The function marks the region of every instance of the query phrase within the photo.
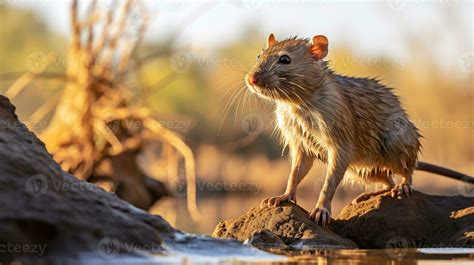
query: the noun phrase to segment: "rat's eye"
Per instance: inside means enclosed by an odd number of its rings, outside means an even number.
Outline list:
[[[290,64],[291,62],[291,58],[287,55],[283,55],[279,57],[279,59],[278,63],[285,64]]]

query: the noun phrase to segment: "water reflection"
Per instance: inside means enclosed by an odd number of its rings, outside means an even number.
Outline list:
[[[456,254],[450,254],[439,252],[441,254],[427,254],[421,253],[415,249],[406,249],[406,252],[403,257],[393,258],[390,251],[384,250],[329,250],[310,253],[292,253],[295,255],[290,258],[291,262],[298,262],[314,264],[368,264],[379,265],[383,264],[390,265],[396,265],[401,264],[405,265],[416,264],[420,265],[435,264],[474,264],[474,249],[471,249],[470,253]]]

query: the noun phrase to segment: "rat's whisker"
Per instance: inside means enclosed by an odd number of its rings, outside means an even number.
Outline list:
[[[269,68],[271,70],[269,71],[274,70],[272,69],[273,67],[277,62],[277,60],[275,60],[271,65]]]
[[[238,90],[243,88],[241,87],[244,87],[244,85],[241,81],[240,83],[235,84],[232,86],[227,90],[220,96],[219,101],[220,102],[226,97],[230,94],[228,93],[234,93]]]
[[[242,92],[245,92],[245,90],[241,90],[241,92],[239,94],[239,98],[237,104],[236,111],[234,113],[234,126],[236,125],[237,121],[238,112],[243,99],[242,94]]]
[[[244,91],[245,87],[246,86],[242,86],[234,91],[229,99],[229,100],[225,107],[224,106],[223,116],[221,120],[220,127],[219,125],[218,135],[220,135],[224,123],[228,115],[238,96],[239,95]]]

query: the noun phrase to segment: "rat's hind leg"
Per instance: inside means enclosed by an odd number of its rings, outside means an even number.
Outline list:
[[[380,190],[372,192],[365,192],[361,194],[352,201],[352,204],[356,204],[369,199],[380,194],[391,191],[395,186],[395,183],[392,177],[392,173],[382,172],[379,172],[372,174],[367,177],[368,181],[372,181],[380,183],[382,183],[385,187]]]

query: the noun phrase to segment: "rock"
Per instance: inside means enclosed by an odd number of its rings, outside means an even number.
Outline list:
[[[354,243],[326,229],[321,228],[308,218],[308,214],[305,210],[293,203],[284,203],[280,206],[276,207],[257,207],[253,208],[243,215],[237,218],[220,222],[213,232],[212,236],[219,238],[232,239],[236,239],[240,241],[244,241],[248,240],[257,246],[266,249],[270,249],[275,247],[280,248],[288,247],[292,249],[317,249],[332,248],[330,249],[355,248],[357,247]]]
[[[394,199],[388,193],[379,195],[361,203],[347,205],[337,217],[333,229],[340,235],[352,239],[360,248],[389,248],[393,243],[408,247],[474,247],[474,197],[454,196],[443,196],[429,195],[416,191],[409,199]]]

